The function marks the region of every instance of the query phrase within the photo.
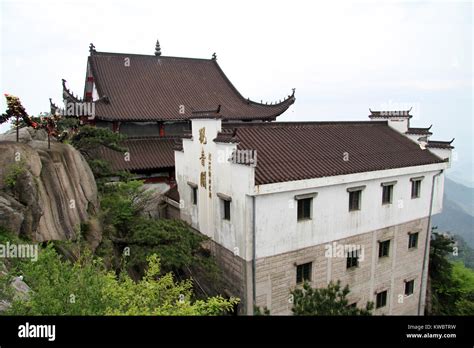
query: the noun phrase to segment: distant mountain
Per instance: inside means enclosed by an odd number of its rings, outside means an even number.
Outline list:
[[[446,198],[454,202],[472,216],[474,216],[474,188],[466,186],[460,183],[454,181],[446,177],[445,182],[445,190],[444,190]]]
[[[455,182],[447,178],[446,177],[443,204],[443,209],[442,213],[433,216],[433,226],[437,226],[440,231],[452,232],[452,234],[461,236],[468,245],[472,248],[474,248],[474,189]]]

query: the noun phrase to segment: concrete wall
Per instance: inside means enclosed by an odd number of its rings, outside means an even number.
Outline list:
[[[328,244],[322,244],[268,257],[258,258],[256,262],[256,296],[257,306],[269,308],[272,314],[291,314],[292,302],[290,292],[297,287],[296,280],[296,265],[312,262],[312,270],[311,283],[312,287],[326,287],[329,282],[340,280],[343,286],[348,283],[351,291],[348,297],[350,303],[357,302],[358,307],[364,307],[369,300],[375,303],[376,292],[388,289],[387,303],[385,307],[375,310],[374,314],[416,315],[419,297],[424,248],[427,228],[427,219],[416,220],[347,238],[336,240],[337,245],[356,245],[362,248],[363,256],[357,268],[346,269],[346,256],[340,257],[326,254],[327,245],[334,246],[333,241]],[[378,258],[378,241],[390,240],[390,246],[389,257]],[[408,232],[418,232],[418,248],[408,249]],[[404,296],[405,280],[415,279],[414,295]]]
[[[223,293],[221,295],[238,297],[240,301],[238,308],[238,314],[252,314],[253,306],[252,299],[251,262],[243,260],[243,259],[214,241],[209,242],[211,254],[215,257],[217,265],[221,271],[222,287]]]

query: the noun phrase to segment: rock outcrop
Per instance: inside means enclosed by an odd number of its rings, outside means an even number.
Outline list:
[[[12,132],[0,136],[0,224],[16,234],[25,236],[34,241],[59,240],[74,240],[81,223],[88,222],[92,215],[98,211],[97,187],[92,173],[86,161],[78,151],[69,145],[51,141],[51,146],[48,150],[47,134],[43,131],[37,131],[30,128],[21,128],[20,133],[20,142],[16,142],[16,134]]]

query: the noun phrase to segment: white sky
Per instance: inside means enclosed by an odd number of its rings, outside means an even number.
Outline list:
[[[171,1],[70,1],[17,1],[1,0],[0,91],[19,96],[30,115],[49,110],[49,96],[57,103],[61,102],[61,78],[65,78],[71,90],[82,95],[89,42],[93,42],[98,51],[153,54],[156,39],[160,40],[163,55],[210,58],[213,52],[217,52],[218,62],[230,79],[243,95],[254,100],[274,101],[291,94],[291,88],[296,87],[296,103],[278,120],[367,120],[368,109],[407,109],[413,105],[412,127],[433,126],[433,140],[449,140],[454,137],[458,158],[452,171],[472,181],[473,125],[472,90],[473,2],[448,1],[396,2],[328,1],[322,2],[297,0]],[[5,102],[2,97],[0,108],[5,109]]]

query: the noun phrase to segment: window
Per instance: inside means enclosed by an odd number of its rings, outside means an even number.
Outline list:
[[[190,186],[191,190],[191,201],[193,205],[196,205],[197,203],[197,197],[198,187],[195,183],[191,182],[188,181],[188,185]]]
[[[310,263],[300,264],[302,265],[297,265],[296,280],[297,284],[302,283],[305,281],[311,281],[312,262],[308,262]]]
[[[386,306],[387,296],[387,292],[385,289],[385,291],[378,293],[377,292],[376,299],[376,308],[381,308],[385,306]]]
[[[349,188],[347,188],[347,192],[349,192],[349,211],[353,211],[360,210],[361,208],[361,201],[362,191],[366,186],[364,185],[362,186],[355,187]]]
[[[410,280],[405,282],[405,295],[408,296],[412,295],[414,291],[414,280]]]
[[[222,200],[223,204],[223,219],[226,220],[230,220],[231,218],[230,211],[230,207],[231,201],[227,200]]]
[[[420,196],[421,190],[421,179],[412,179],[411,197],[412,199],[421,197]]]
[[[416,248],[417,248],[418,238],[418,234],[420,233],[416,232],[418,233],[410,233],[409,236],[408,247],[409,249]]]
[[[392,203],[393,193],[393,189],[394,185],[383,185],[382,190],[383,188],[382,197],[382,204],[390,204]]]
[[[390,244],[390,240],[386,240],[386,241],[379,242],[379,258],[384,257],[388,257],[389,255]]]
[[[195,205],[197,204],[197,192],[198,188],[196,187],[191,187],[192,191],[192,204]]]
[[[219,192],[218,191],[217,196],[221,199],[222,203],[221,213],[222,219],[230,221],[231,219],[231,204],[232,198],[229,196]]]
[[[351,308],[355,308],[353,309],[357,308],[357,302],[355,302],[350,304],[346,307]]]
[[[353,211],[360,210],[360,202],[362,190],[358,190],[357,191],[353,191],[349,192],[349,211]]]
[[[358,267],[359,251],[360,250],[352,250],[347,253],[347,257],[346,266],[347,269],[355,267]]]
[[[297,221],[311,219],[311,214],[312,198],[304,198],[306,199],[301,199],[297,200]]]

